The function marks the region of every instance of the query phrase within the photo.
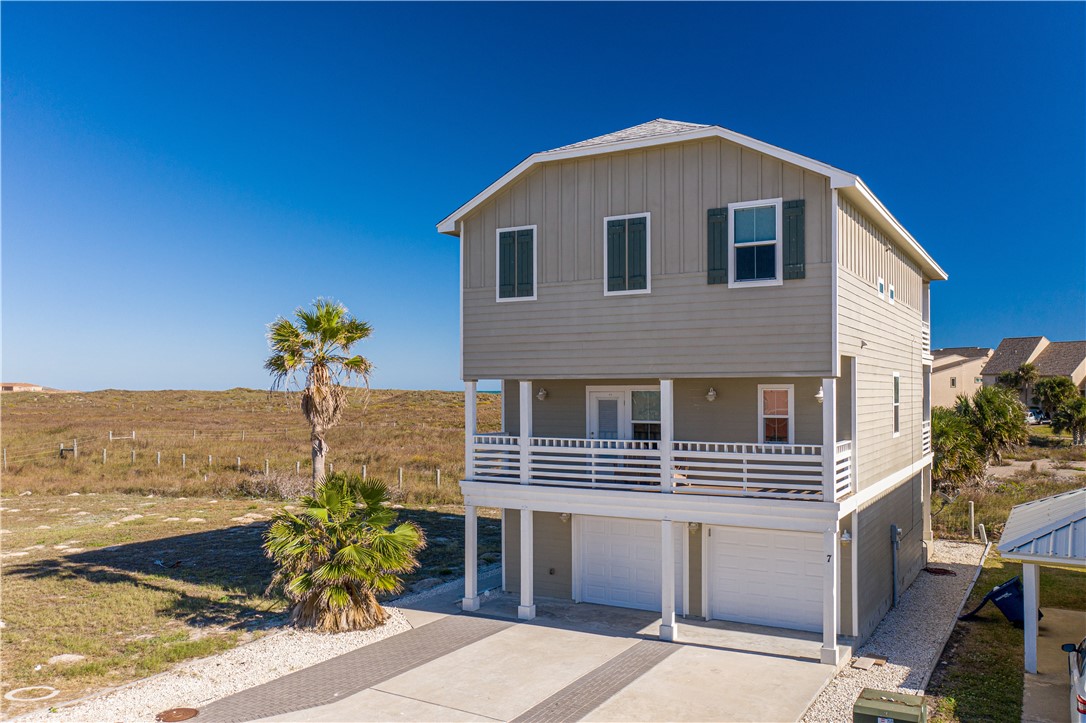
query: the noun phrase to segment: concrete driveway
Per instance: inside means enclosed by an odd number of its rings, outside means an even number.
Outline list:
[[[559,601],[538,600],[538,619],[527,623],[515,621],[516,600],[506,595],[486,602],[478,614],[457,613],[452,600],[439,600],[405,611],[414,629],[207,706],[200,714],[200,720],[349,721],[796,721],[836,671],[819,662],[820,636],[753,626],[712,623],[680,624],[681,643],[666,643],[655,639],[660,619],[654,613]]]

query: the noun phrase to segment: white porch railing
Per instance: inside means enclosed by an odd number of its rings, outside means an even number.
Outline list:
[[[922,453],[925,455],[932,453],[932,439],[931,420],[924,420],[922,423]]]
[[[922,351],[929,354],[931,350],[931,339],[930,322],[924,321],[922,324]]]
[[[825,498],[823,484],[823,449],[821,445],[798,445],[676,441],[672,443],[671,463],[672,467],[671,486],[674,493],[792,499],[821,500]],[[659,492],[664,486],[659,441],[531,437],[527,448],[528,484]],[[474,435],[473,440],[474,481],[521,483],[521,452],[517,437],[502,435]],[[836,443],[832,460],[835,500],[853,491],[852,442]]]

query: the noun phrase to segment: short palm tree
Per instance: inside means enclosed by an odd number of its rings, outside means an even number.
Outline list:
[[[963,486],[982,477],[985,470],[985,462],[980,448],[980,438],[975,428],[965,419],[952,410],[944,408],[934,408],[932,412],[932,422],[933,478],[941,491],[947,494],[954,494]]]
[[[268,590],[281,588],[293,603],[291,620],[294,624],[327,632],[371,629],[385,622],[389,614],[377,601],[377,594],[399,592],[402,588],[401,576],[418,568],[417,554],[425,545],[425,533],[413,522],[397,522],[398,513],[390,507],[387,486],[378,479],[336,473],[319,482],[313,495],[302,499],[297,514],[285,509],[276,514],[265,536],[264,551],[279,565]]]
[[[1086,444],[1086,397],[1077,396],[1063,403],[1054,413],[1052,419],[1052,429],[1058,433],[1069,432],[1072,436],[1072,445],[1079,445]]]
[[[1033,401],[1040,405],[1045,414],[1051,418],[1064,403],[1072,401],[1080,395],[1071,378],[1062,376],[1044,378],[1038,381],[1034,387]]]
[[[312,473],[314,486],[324,477],[326,456],[329,449],[325,438],[327,431],[339,421],[347,401],[347,394],[342,382],[361,379],[366,385],[373,367],[365,357],[350,353],[354,345],[370,336],[372,330],[369,324],[351,317],[343,304],[322,298],[315,301],[312,309],[299,307],[295,312],[297,323],[280,316],[269,326],[268,339],[272,354],[265,362],[265,368],[273,374],[273,389],[289,386],[299,373],[305,372],[305,385],[301,395],[301,409],[311,428]]]
[[[1012,445],[1025,443],[1028,439],[1024,409],[1015,390],[1000,385],[979,388],[971,398],[961,395],[957,399],[955,412],[970,423],[976,431],[980,440],[980,448],[986,461],[991,458],[999,465],[1002,461],[1002,453]]]

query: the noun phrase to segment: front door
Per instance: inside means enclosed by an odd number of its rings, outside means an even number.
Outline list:
[[[626,430],[628,426],[629,413],[627,409],[625,394],[620,391],[590,391],[589,396],[589,438],[609,440],[629,438]]]

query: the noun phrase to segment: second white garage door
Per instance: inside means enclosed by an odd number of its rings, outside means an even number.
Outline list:
[[[711,618],[812,631],[822,631],[822,576],[823,566],[822,538],[819,534],[716,526],[709,528],[707,577]]]
[[[577,516],[580,558],[579,591],[579,601],[657,611],[661,609],[661,522],[653,521],[587,516]],[[683,549],[685,524],[675,524],[676,578],[676,612],[681,614],[683,609]]]

